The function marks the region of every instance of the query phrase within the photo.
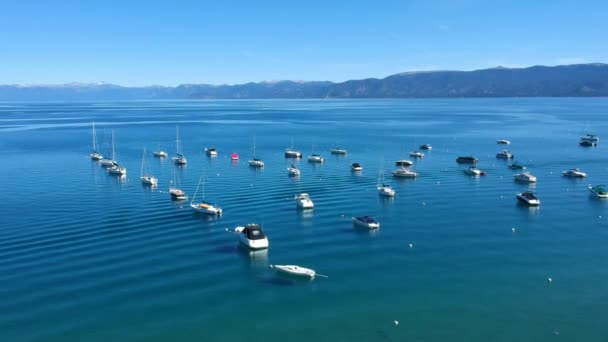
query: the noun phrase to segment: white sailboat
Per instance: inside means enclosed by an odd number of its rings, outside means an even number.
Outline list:
[[[384,183],[384,171],[382,166],[381,166],[377,183],[377,189],[379,194],[383,196],[390,197],[394,197],[395,195],[395,190],[389,185]]]
[[[114,158],[113,154],[111,158],[104,157],[104,158],[100,160],[100,165],[105,168],[108,168],[114,166],[116,163],[114,159]],[[113,132],[112,134],[112,149],[113,147]]]
[[[311,155],[307,156],[309,157],[307,158],[309,163],[324,163],[324,158],[319,154],[315,154],[314,151],[314,144],[315,143],[311,144]]]
[[[284,154],[285,158],[293,158],[297,159],[302,158],[302,153],[298,151],[294,150],[294,142],[292,137],[292,140],[291,145],[289,148],[285,149],[285,153]]]
[[[264,167],[264,163],[261,159],[257,158],[256,157],[256,140],[254,135],[253,152],[253,159],[249,160],[248,162],[251,167],[261,168]]]
[[[120,166],[115,160],[115,155],[114,134],[114,130],[112,130],[112,159],[113,163],[111,167],[109,168],[108,169],[108,173],[113,175],[117,175],[121,176],[126,175],[126,168]]]
[[[172,200],[186,200],[187,198],[186,193],[182,190],[179,188],[177,172],[175,166],[173,169],[173,179],[170,183],[169,193],[170,195]]]
[[[192,209],[198,212],[211,215],[216,215],[218,216],[222,214],[222,209],[214,204],[205,201],[205,190],[204,171],[200,178],[194,195],[191,200],[190,205]],[[194,201],[198,192],[198,189],[202,181],[202,201],[194,204]]]
[[[176,127],[176,153],[174,157],[173,158],[174,163],[177,165],[185,165],[187,164],[187,160],[185,156],[184,155],[180,153],[180,149],[179,130],[177,124]]]
[[[151,175],[146,172],[145,164],[146,158],[146,149],[144,148],[143,152],[141,169],[140,176],[141,181],[143,185],[157,186],[158,182],[158,178],[155,177]]]
[[[93,144],[93,150],[91,154],[90,152],[90,156],[92,160],[98,161],[103,159],[103,156],[98,152],[97,151],[98,145],[97,147],[95,123],[93,120],[93,134],[92,138]]]

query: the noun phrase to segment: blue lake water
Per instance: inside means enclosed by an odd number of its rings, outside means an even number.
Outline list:
[[[608,203],[589,196],[588,184],[608,184],[608,147],[608,99],[538,99],[370,100],[151,101],[80,103],[0,103],[0,146],[5,159],[0,185],[3,193],[0,216],[0,340],[5,341],[286,341],[605,341],[608,336],[605,320],[608,309]],[[187,202],[171,202],[167,189],[175,171],[171,162],[148,157],[148,170],[160,179],[156,189],[143,187],[139,181],[142,149],[174,151],[176,124],[189,164],[176,171],[183,189],[192,197],[204,169],[206,198],[220,204],[225,214],[219,219],[193,213]],[[129,170],[125,179],[113,177],[89,158],[94,120],[102,153],[108,154],[111,130],[115,131],[116,159]],[[249,253],[225,229],[252,222],[262,224],[271,244],[267,252]],[[508,162],[494,157],[505,145],[496,145],[496,139],[511,139],[510,151],[539,179],[536,185],[515,184]],[[420,173],[416,180],[398,181],[389,177],[396,161],[426,142],[434,147],[411,167]],[[318,152],[327,158],[323,165],[311,165],[304,159],[293,162],[303,170],[300,178],[288,178],[283,150],[293,143],[305,155]],[[268,264],[295,264],[313,268],[329,277],[306,281],[282,278],[269,269]],[[474,154],[488,175],[477,179],[466,176],[456,156]],[[381,224],[379,231],[358,230],[351,224],[352,215],[374,215]],[[381,198],[375,189],[380,169],[398,193],[393,201]],[[518,205],[515,195],[527,189],[535,190],[542,202],[538,209]],[[299,192],[309,192],[316,206],[312,212],[297,211],[292,197]],[[585,132],[601,135],[599,147],[583,148],[576,143]],[[267,163],[262,171],[247,166],[255,136],[256,155]],[[578,166],[590,175],[585,179],[566,179],[560,172]],[[347,156],[331,156],[329,150],[336,145],[348,149]],[[360,162],[365,169],[359,175],[349,171],[352,162]],[[203,150],[214,145],[220,154],[211,160]],[[237,151],[242,159],[233,163],[228,156]]]

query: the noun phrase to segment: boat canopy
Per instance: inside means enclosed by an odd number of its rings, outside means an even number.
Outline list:
[[[364,216],[360,217],[356,217],[356,219],[362,222],[367,223],[377,223],[372,217],[368,216]]]
[[[532,200],[537,199],[533,192],[531,192],[527,191],[529,192],[525,192],[521,194],[521,196],[526,198],[527,199]]]
[[[260,226],[256,224],[250,224],[252,225],[248,225],[244,228],[243,233],[250,240],[257,240],[266,238],[266,237],[262,230]]]

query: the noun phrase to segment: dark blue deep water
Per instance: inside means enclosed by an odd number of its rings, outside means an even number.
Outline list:
[[[0,341],[552,341],[606,341],[608,337],[608,203],[589,196],[588,184],[608,184],[608,99],[507,99],[308,101],[184,101],[69,103],[0,103],[0,146],[4,159],[0,180]],[[142,150],[161,147],[173,153],[176,123],[189,164],[176,172],[185,191],[192,196],[204,168],[206,197],[222,206],[225,214],[217,220],[192,212],[187,202],[172,202],[167,191],[175,169],[171,162],[148,157],[148,169],[160,179],[158,189],[143,188],[139,180]],[[108,154],[111,130],[115,130],[116,159],[129,170],[125,179],[113,177],[89,158],[93,120],[103,152]],[[268,252],[248,253],[226,229],[251,222],[261,223],[271,242]],[[398,181],[389,177],[395,161],[425,142],[434,146],[413,168],[420,174],[417,180]],[[501,138],[512,140],[509,150],[539,178],[535,187],[515,183],[507,162],[494,157],[504,146],[495,144]],[[301,178],[288,178],[283,150],[292,143],[306,155],[313,152],[325,155],[326,164],[314,166],[300,159]],[[307,266],[329,276],[309,282],[278,277],[267,265],[276,263]],[[454,158],[470,154],[476,155],[488,176],[476,178],[466,176]],[[381,166],[397,193],[395,200],[380,199],[375,188]],[[382,227],[372,232],[352,227],[351,215],[375,215]],[[536,210],[518,204],[514,195],[529,188],[535,190],[543,203]],[[296,211],[293,195],[308,191],[316,205],[312,212]],[[257,172],[247,166],[254,138],[265,168]],[[598,148],[578,147],[579,136],[590,132],[601,136]],[[561,171],[578,166],[590,175],[579,181],[562,177]],[[212,160],[202,152],[205,146],[216,146],[220,155]],[[349,149],[344,158],[328,154],[334,145]],[[350,163],[359,161],[365,169],[360,175],[350,172]],[[238,151],[242,160],[231,163],[229,153]]]

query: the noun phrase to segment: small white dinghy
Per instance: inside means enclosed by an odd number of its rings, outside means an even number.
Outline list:
[[[323,277],[329,277],[325,275],[317,274],[315,270],[295,265],[271,265],[269,266],[277,271],[277,272],[289,275],[301,277],[307,277],[313,280],[316,276]]]

